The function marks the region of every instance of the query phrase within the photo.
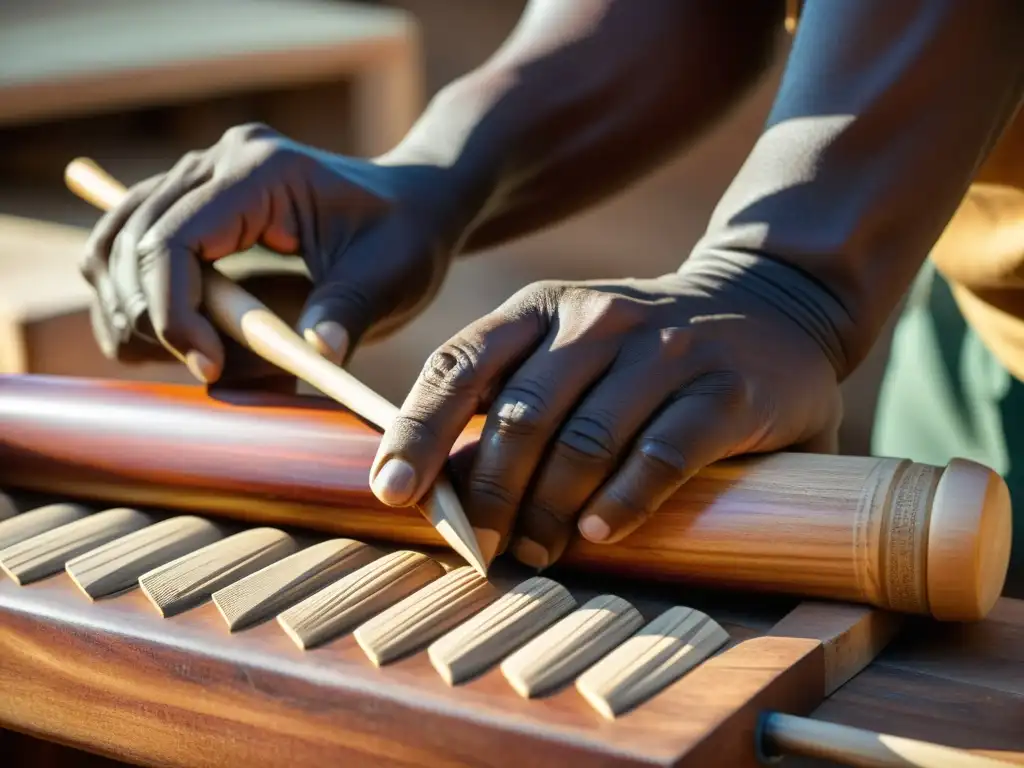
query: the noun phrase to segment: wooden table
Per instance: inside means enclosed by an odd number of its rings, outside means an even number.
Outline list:
[[[925,621],[908,628],[877,660],[835,693],[812,715],[818,719],[961,748],[1024,766],[1024,599],[1003,598],[986,621],[971,625],[942,625]],[[786,761],[785,765],[823,765],[809,761]]]

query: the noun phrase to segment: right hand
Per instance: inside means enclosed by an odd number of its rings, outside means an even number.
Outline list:
[[[129,362],[178,358],[199,380],[212,384],[223,374],[225,351],[219,334],[201,313],[201,262],[210,262],[261,245],[280,254],[301,256],[314,284],[298,320],[298,331],[336,364],[344,363],[359,341],[379,338],[411,320],[434,297],[446,273],[458,232],[442,169],[426,164],[392,165],[335,155],[296,143],[260,124],[230,128],[217,144],[203,151],[187,153],[172,169],[134,185],[122,203],[103,216],[93,231],[80,269],[96,294],[92,311],[93,331],[106,357]]]

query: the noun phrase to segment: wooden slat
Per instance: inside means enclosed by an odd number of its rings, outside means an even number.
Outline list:
[[[506,655],[539,633],[576,607],[576,601],[564,586],[544,577],[534,577],[516,586],[478,614],[431,644],[427,651],[431,664],[450,686],[462,682],[499,662]]]
[[[222,534],[219,528],[209,521],[193,516],[179,516],[156,523],[85,553],[67,562],[65,568],[76,585],[92,600],[107,597],[136,587],[140,576],[158,567],[219,540]]]
[[[547,692],[566,683],[614,649],[642,626],[644,621],[639,611],[626,600],[612,595],[599,595],[537,636],[507,658],[501,665],[501,671],[517,693],[526,698]]]
[[[494,601],[500,594],[499,590],[471,567],[465,566],[454,570],[369,620],[358,628],[354,634],[356,641],[375,665],[381,666],[433,641]]]
[[[216,591],[295,551],[298,546],[291,536],[272,528],[254,528],[234,535],[179,558],[144,574],[139,579],[139,585],[151,602],[164,617],[169,617],[190,609],[204,602]]]
[[[720,625],[705,614],[686,607],[674,607],[665,612],[576,679],[576,689],[604,718],[613,719],[656,694],[702,662],[728,642],[729,635]]]
[[[348,630],[444,575],[444,569],[435,561],[421,553],[403,550],[391,553],[377,560],[317,592],[278,616],[278,622],[291,639],[301,648],[306,649],[322,644]]]
[[[0,551],[29,538],[86,517],[91,511],[81,504],[69,503],[60,503],[45,506],[19,514],[0,522]]]
[[[331,582],[367,564],[381,555],[379,551],[361,542],[349,539],[332,539],[312,546],[268,566],[214,593],[212,599],[230,631],[235,631],[268,619],[312,594]]]
[[[152,520],[149,516],[131,508],[113,508],[75,521],[14,544],[0,552],[0,568],[19,584],[26,584],[60,572],[69,560],[113,540],[151,524]]]

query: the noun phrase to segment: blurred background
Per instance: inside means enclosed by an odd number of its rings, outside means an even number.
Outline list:
[[[64,188],[62,169],[74,156],[89,155],[129,185],[171,165],[186,151],[212,145],[229,126],[257,119],[297,139],[339,152],[368,155],[387,149],[403,134],[435,91],[487,58],[514,26],[526,0],[423,0],[348,2],[325,0],[0,0],[0,367],[3,371],[188,381],[179,365],[122,367],[103,360],[91,338],[87,310],[89,293],[76,268],[83,242],[99,214]],[[596,210],[543,233],[456,264],[441,295],[423,317],[387,341],[360,350],[350,370],[390,399],[400,402],[428,353],[453,333],[529,282],[552,277],[575,279],[655,275],[675,269],[702,232],[710,212],[756,138],[772,100],[788,45],[783,39],[777,65],[739,108],[705,139],[650,178]],[[887,333],[868,361],[845,386],[847,413],[842,435],[843,452],[868,453],[871,421],[889,341]]]

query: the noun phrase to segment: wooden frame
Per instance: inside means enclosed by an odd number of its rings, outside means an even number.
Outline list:
[[[315,650],[299,651],[273,621],[230,634],[211,602],[169,619],[161,618],[139,590],[91,603],[64,573],[26,586],[0,583],[0,726],[138,764],[199,768],[226,765],[250,766],[343,764],[349,766],[424,765],[507,765],[517,761],[534,766],[757,766],[757,727],[765,710],[807,714],[879,653],[900,624],[896,617],[865,607],[805,602],[799,604],[761,600],[756,611],[742,600],[693,592],[678,597],[697,604],[731,633],[727,648],[626,715],[611,722],[600,717],[570,685],[542,698],[520,699],[496,669],[454,688],[444,684],[421,651],[379,669],[370,663],[349,633]],[[648,585],[619,583],[616,590],[650,613],[673,596]],[[596,588],[562,580],[576,593]]]

